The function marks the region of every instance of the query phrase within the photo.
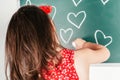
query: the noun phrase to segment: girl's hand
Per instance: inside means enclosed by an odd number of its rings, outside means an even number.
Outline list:
[[[77,50],[83,48],[88,48],[94,50],[96,50],[102,47],[105,47],[103,46],[102,45],[89,42],[87,42],[84,40],[80,38],[77,39],[72,42],[72,44],[75,48]]]
[[[72,44],[76,50],[79,49],[83,48],[85,43],[86,43],[86,41],[80,38],[78,38],[72,42]]]

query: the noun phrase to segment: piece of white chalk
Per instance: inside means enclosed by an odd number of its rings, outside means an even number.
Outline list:
[[[75,42],[72,42],[73,47],[76,48],[76,46]]]

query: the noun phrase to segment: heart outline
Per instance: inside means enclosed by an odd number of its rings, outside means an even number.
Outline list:
[[[100,1],[104,4],[102,5],[107,5],[105,4],[109,2],[109,0],[103,1],[105,0],[103,0]]]
[[[31,5],[32,4],[30,0],[26,0],[25,6],[26,5]]]
[[[51,6],[54,8],[54,12],[52,17],[52,21],[53,20],[56,14],[56,7],[55,6]]]
[[[82,1],[83,0],[79,0],[76,4],[76,1],[74,0],[72,0],[75,6],[77,7]]]
[[[73,34],[73,30],[70,28],[66,29],[67,30],[64,29],[60,29],[60,36],[63,42],[66,44],[69,42]],[[71,31],[71,33],[68,39],[66,40],[64,39],[62,35],[62,31],[64,31],[65,35],[68,31]]]
[[[96,30],[94,36],[96,43],[99,44],[97,37],[97,33],[100,32],[103,36],[104,39],[110,39],[110,42],[103,46],[105,46],[106,47],[112,43],[112,37],[111,36],[107,36],[100,30]]]
[[[86,18],[86,12],[85,11],[81,11],[76,14],[72,12],[68,13],[67,18],[68,21],[77,28],[80,29],[81,25],[82,25]],[[75,18],[79,15],[81,14],[82,12],[84,15],[83,19],[82,20],[79,25],[79,26],[72,22],[69,18],[70,14],[71,15],[75,16]]]

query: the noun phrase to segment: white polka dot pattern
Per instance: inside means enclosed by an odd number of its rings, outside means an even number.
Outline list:
[[[58,66],[51,70],[47,70],[43,69],[42,72],[43,76],[45,79],[46,80],[79,80],[78,76],[74,67],[74,61],[73,57],[74,55],[74,51],[69,49],[62,49],[60,52],[61,55],[62,53],[62,61]]]

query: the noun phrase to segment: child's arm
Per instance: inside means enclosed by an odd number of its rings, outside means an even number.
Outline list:
[[[76,50],[74,51],[75,55],[74,53],[75,66],[78,76],[80,76],[81,80],[89,80],[89,68],[90,64],[93,64],[103,62],[107,60],[109,58],[110,54],[109,50],[105,47],[104,46],[95,44],[96,43],[87,42],[81,39],[76,39],[74,42],[74,43]]]
[[[74,54],[80,57],[78,58],[80,58],[87,61],[87,62],[91,64],[103,62],[107,60],[109,58],[110,54],[109,50],[105,47],[104,46],[89,42],[87,42],[81,39],[77,39],[73,42],[76,44],[75,48],[76,46],[76,51],[74,51],[78,54]]]
[[[93,50],[97,50],[104,47],[104,46],[97,44],[89,42],[85,42],[83,46],[81,47],[84,48],[89,48]]]
[[[87,42],[84,40],[80,38],[79,38],[74,41],[72,42],[74,43],[72,43],[76,50],[78,49],[85,48],[89,48],[95,50],[99,49],[100,48],[104,46],[96,44],[95,43]]]

